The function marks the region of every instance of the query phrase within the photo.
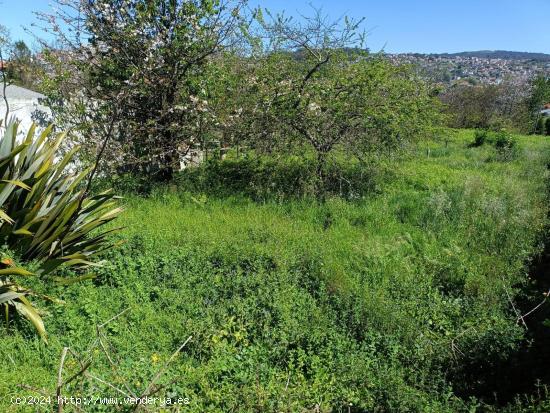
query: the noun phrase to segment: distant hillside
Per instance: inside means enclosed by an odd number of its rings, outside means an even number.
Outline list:
[[[389,60],[398,64],[410,64],[417,68],[420,74],[432,81],[451,85],[457,81],[467,81],[473,84],[498,84],[506,80],[527,84],[535,77],[539,75],[550,76],[550,54],[522,52],[498,51],[473,51],[469,52],[434,54],[407,53],[403,54],[387,54]]]
[[[532,60],[539,61],[550,62],[550,54],[540,53],[523,52],[507,51],[498,50],[494,51],[488,50],[483,50],[481,51],[462,52],[456,53],[450,53],[436,54],[437,56],[446,57],[451,57],[455,56],[460,57],[471,57],[500,59],[517,60]]]

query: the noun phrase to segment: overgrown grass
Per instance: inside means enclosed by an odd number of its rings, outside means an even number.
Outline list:
[[[106,326],[113,353],[120,362],[115,373],[102,352],[95,352],[91,372],[116,385],[126,384],[138,393],[188,336],[194,336],[181,355],[172,363],[160,382],[169,383],[160,395],[189,397],[191,403],[183,409],[191,412],[268,411],[333,411],[450,412],[491,410],[477,401],[457,397],[483,384],[467,381],[472,369],[490,369],[522,343],[523,331],[509,301],[528,281],[525,267],[542,246],[547,214],[547,166],[550,146],[548,139],[518,137],[518,156],[504,162],[492,146],[468,147],[474,132],[462,131],[441,142],[424,143],[413,156],[393,164],[391,178],[378,179],[376,189],[348,201],[334,196],[321,205],[308,198],[281,201],[278,196],[258,196],[235,189],[233,197],[211,174],[207,178],[216,191],[165,188],[148,197],[126,196],[126,211],[118,223],[126,227],[121,236],[128,242],[117,251],[109,252],[96,280],[51,291],[66,301],[65,306],[46,304],[49,315],[45,319],[51,338],[47,347],[24,325],[1,331],[0,354],[0,411],[35,411],[35,406],[24,408],[10,404],[10,396],[33,393],[17,386],[22,383],[37,388],[53,388],[63,345],[85,354],[96,335],[96,326],[128,307],[128,312]],[[95,388],[84,388],[85,395],[117,396],[100,384]],[[66,375],[76,372],[80,366],[68,360]],[[113,411],[109,406],[88,406],[86,411]],[[78,395],[82,390],[76,387],[66,390]]]
[[[251,155],[240,158],[231,157],[231,152],[225,160],[211,160],[197,168],[190,168],[180,173],[176,181],[178,186],[188,192],[199,193],[214,197],[240,195],[261,202],[276,200],[281,201],[303,199],[310,199],[316,197],[319,186],[319,177],[316,170],[315,154],[311,153],[300,156],[284,156],[280,159]],[[328,196],[335,196],[351,200],[377,190],[381,182],[389,178],[391,171],[388,167],[388,159],[363,164],[355,159],[344,158],[341,153],[331,158],[323,170],[322,187]]]

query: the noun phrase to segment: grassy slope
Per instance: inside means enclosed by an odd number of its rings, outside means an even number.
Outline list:
[[[24,326],[0,337],[0,395],[22,394],[16,383],[52,389],[62,346],[84,353],[95,337],[94,326],[128,307],[129,311],[108,326],[109,340],[121,362],[118,375],[112,371],[102,353],[95,351],[92,371],[116,384],[124,381],[138,392],[189,334],[194,337],[181,356],[171,364],[165,380],[179,378],[166,392],[191,398],[187,411],[295,411],[320,405],[321,411],[346,410],[350,403],[360,411],[466,411],[468,403],[454,397],[449,379],[457,389],[467,385],[459,381],[468,365],[486,368],[513,349],[521,335],[506,296],[526,280],[524,265],[538,248],[546,216],[546,162],[550,143],[544,138],[520,138],[521,157],[511,162],[493,162],[494,148],[466,148],[473,135],[465,130],[452,138],[448,145],[433,143],[420,149],[416,156],[395,166],[394,179],[381,187],[377,194],[352,203],[334,198],[322,206],[304,201],[259,204],[243,199],[206,199],[196,202],[187,194],[165,194],[152,199],[126,198],[127,210],[120,222],[127,245],[106,257],[110,260],[96,281],[58,289],[67,305],[48,307],[47,327],[52,338],[46,347]],[[0,411],[20,411],[5,399],[0,401]],[[97,388],[84,391],[114,397],[113,391]],[[69,361],[67,371],[77,371],[76,363]]]

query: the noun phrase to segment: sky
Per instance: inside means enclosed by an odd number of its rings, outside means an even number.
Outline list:
[[[249,0],[252,6],[258,5],[275,12],[285,11],[290,15],[308,14],[311,10],[310,4],[322,8],[323,12],[334,20],[346,15],[357,18],[365,17],[364,28],[368,31],[367,46],[374,51],[382,50],[392,53],[412,52],[427,53],[436,53],[481,50],[506,50],[550,53],[550,0],[370,0]],[[7,26],[14,40],[23,39],[32,47],[33,38],[23,30],[22,26],[29,27],[34,19],[32,10],[48,10],[51,0],[0,0],[0,24]]]

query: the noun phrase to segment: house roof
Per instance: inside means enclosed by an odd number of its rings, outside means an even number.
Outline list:
[[[7,99],[20,100],[32,100],[46,97],[41,94],[25,88],[14,85],[8,85],[6,89],[6,95]],[[4,99],[4,94],[2,85],[0,83],[0,98]]]

